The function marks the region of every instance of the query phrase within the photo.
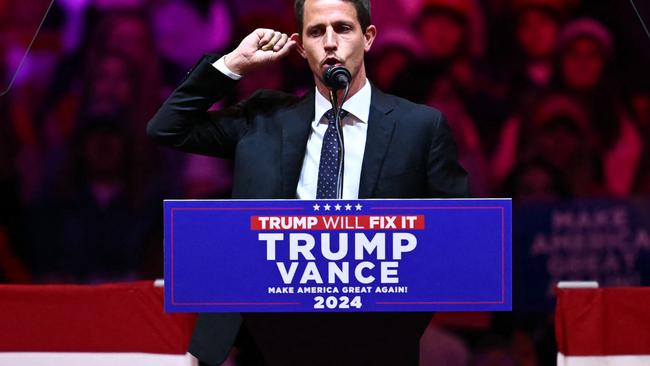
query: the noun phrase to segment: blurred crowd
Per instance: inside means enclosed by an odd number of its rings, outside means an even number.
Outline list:
[[[0,1],[0,92],[8,91],[0,97],[0,283],[94,283],[162,277],[162,198],[216,198],[229,196],[231,177],[229,161],[184,154],[158,148],[145,137],[145,124],[203,52],[227,52],[255,27],[268,27],[291,33],[294,29],[293,0],[56,0],[44,19],[50,0]],[[367,58],[369,78],[381,90],[441,109],[447,117],[458,145],[461,163],[469,173],[472,193],[477,197],[513,197],[516,202],[611,197],[621,198],[650,194],[650,80],[646,71],[650,61],[650,44],[628,1],[546,0],[395,0],[372,2],[373,21],[378,27],[378,37]],[[220,104],[229,105],[261,88],[277,89],[300,94],[314,86],[307,63],[295,53],[282,62],[248,75],[237,86],[236,93]],[[535,365],[542,361],[512,354],[531,352],[531,336],[517,339],[517,332],[503,348],[513,363],[492,354],[474,356],[477,365]]]

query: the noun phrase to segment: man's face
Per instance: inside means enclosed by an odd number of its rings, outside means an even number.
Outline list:
[[[364,54],[370,49],[376,33],[375,27],[371,26],[365,31],[361,28],[354,5],[350,2],[341,0],[306,0],[304,8],[303,27],[298,49],[302,56],[308,61],[311,71],[314,73],[317,85],[322,87],[323,83],[322,78],[323,73],[328,67],[336,65],[343,65],[352,73],[352,85],[358,84],[360,80],[365,80]]]

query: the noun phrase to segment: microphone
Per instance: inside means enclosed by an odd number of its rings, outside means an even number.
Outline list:
[[[323,75],[323,79],[325,83],[330,89],[330,100],[335,113],[335,126],[338,138],[338,143],[339,151],[338,155],[339,161],[337,179],[337,198],[342,200],[343,196],[344,164],[345,156],[345,148],[342,123],[341,118],[342,105],[345,103],[348,94],[351,78],[351,73],[344,66],[330,66],[325,71]],[[337,89],[346,89],[340,107],[338,104]]]
[[[331,66],[324,71],[323,78],[325,84],[333,90],[338,90],[346,87],[349,85],[351,78],[351,73],[343,66]]]

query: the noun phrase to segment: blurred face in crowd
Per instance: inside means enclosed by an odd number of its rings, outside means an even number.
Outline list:
[[[91,84],[90,109],[94,114],[111,114],[125,110],[128,105],[132,102],[133,95],[131,82],[128,68],[127,61],[122,58],[114,56],[104,57],[96,67]]]
[[[552,55],[555,47],[559,29],[558,23],[548,14],[541,10],[533,8],[525,11],[521,14],[516,31],[517,40],[528,57],[535,59],[546,58]]]
[[[419,24],[419,32],[422,38],[425,48],[431,57],[438,59],[447,59],[458,55],[466,36],[464,27],[456,18],[444,13],[439,13],[426,16]]]
[[[311,70],[315,77],[316,83],[321,91],[326,90],[322,78],[323,72],[329,67],[335,65],[344,65],[351,73],[353,79],[349,88],[358,90],[365,81],[366,75],[364,59],[365,53],[370,50],[376,34],[376,28],[372,25],[363,31],[358,20],[355,7],[351,2],[340,0],[307,0],[304,6],[303,27],[299,43],[298,51],[307,60]]]
[[[558,194],[554,191],[553,184],[553,178],[549,172],[541,167],[533,165],[524,171],[517,181],[515,186],[516,191],[515,195],[517,199],[534,200],[550,200],[558,198]]]
[[[538,137],[538,150],[541,156],[545,157],[551,164],[560,169],[566,168],[573,163],[576,156],[580,157],[580,146],[583,139],[575,122],[569,117],[558,117],[546,122],[545,126]]]
[[[580,90],[587,90],[593,88],[600,82],[605,64],[605,60],[603,55],[603,51],[598,43],[592,39],[587,37],[583,37],[575,40],[568,48],[562,59],[562,76],[565,83],[569,88]]]

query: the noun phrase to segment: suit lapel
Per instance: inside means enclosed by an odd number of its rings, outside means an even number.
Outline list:
[[[279,113],[277,117],[282,127],[282,161],[281,165],[282,193],[282,198],[295,198],[296,190],[306,149],[307,140],[309,136],[312,122],[314,118],[314,92],[307,93],[297,104]]]
[[[373,193],[394,131],[396,120],[396,113],[392,113],[396,106],[393,100],[373,86],[372,93],[367,135],[361,174],[359,192],[359,199],[371,198]]]

